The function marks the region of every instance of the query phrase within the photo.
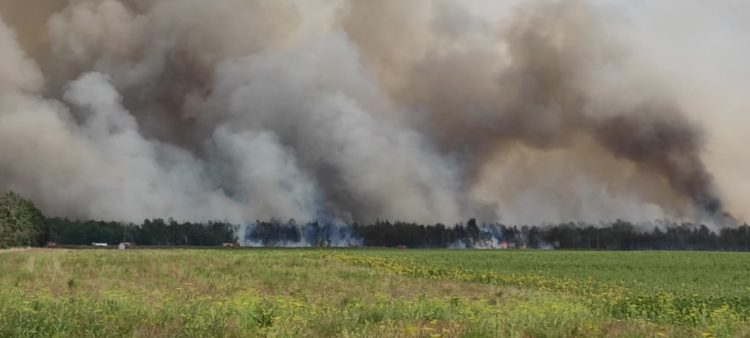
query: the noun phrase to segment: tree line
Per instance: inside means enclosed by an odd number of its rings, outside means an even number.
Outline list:
[[[173,219],[148,219],[139,224],[106,221],[78,220],[63,218],[47,218],[29,201],[10,191],[0,197],[0,247],[17,246],[43,246],[50,242],[69,245],[89,245],[94,242],[110,243],[131,242],[140,245],[169,246],[212,246],[240,242],[246,245],[269,247],[300,246],[307,247],[348,246],[429,248],[542,248],[612,250],[721,250],[750,251],[750,228],[747,224],[713,230],[705,225],[664,221],[642,224],[635,224],[620,220],[605,224],[567,223],[532,226],[507,225],[498,223],[479,223],[474,219],[455,225],[434,224],[428,225],[409,222],[378,220],[370,224],[339,224],[331,222],[315,222],[299,223],[294,220],[284,222],[279,220],[259,221],[241,226],[221,221],[197,222],[180,222]]]
[[[238,240],[235,235],[235,227],[232,223],[218,221],[202,222],[179,222],[173,219],[148,219],[139,224],[90,220],[82,221],[63,218],[52,218],[47,220],[47,226],[49,233],[48,240],[59,244],[74,245],[89,245],[95,242],[108,243],[113,244],[123,242],[136,243],[140,245],[165,246],[217,246],[223,243],[234,243]]]
[[[249,230],[245,232],[247,241],[270,246],[325,245],[381,247],[432,248],[494,248],[498,249],[523,248],[559,249],[620,250],[717,250],[750,251],[750,227],[746,224],[736,227],[726,227],[714,232],[707,225],[682,222],[661,221],[642,224],[636,224],[621,220],[608,223],[593,224],[583,223],[566,223],[531,226],[506,225],[498,223],[480,224],[473,218],[467,222],[450,226],[439,224],[425,225],[416,223],[382,220],[366,225],[355,224],[343,226],[346,237],[330,231],[320,232],[321,226],[316,222],[299,225],[293,220],[286,223],[275,220],[248,226]]]
[[[178,245],[193,246],[214,246],[237,242],[236,233],[236,226],[227,222],[216,221],[206,222],[179,222],[172,219],[165,220],[161,219],[146,220],[139,224],[106,221],[84,220],[76,220],[65,218],[46,218],[31,202],[12,192],[0,196],[0,247],[37,246],[44,246],[51,242],[59,244],[74,245],[90,245],[94,242],[114,244],[125,242],[131,242],[145,245],[174,246]]]

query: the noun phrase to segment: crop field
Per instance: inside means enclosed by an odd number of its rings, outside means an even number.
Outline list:
[[[177,337],[266,337],[570,337],[703,337],[750,336],[750,255],[738,253],[425,250],[336,249],[172,250],[37,250],[0,252],[0,337]]]

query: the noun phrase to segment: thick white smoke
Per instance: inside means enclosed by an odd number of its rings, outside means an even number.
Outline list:
[[[750,31],[747,6],[739,2],[668,1],[669,6],[636,1],[536,1],[520,3],[421,1],[267,0],[63,0],[41,3],[0,0],[0,137],[0,190],[11,189],[30,197],[49,215],[135,221],[151,217],[242,222],[273,218],[306,221],[320,219],[367,222],[378,218],[452,224],[475,216],[484,221],[531,223],[566,221],[647,220],[658,218],[722,219],[725,210],[740,218],[749,216],[750,164],[742,136],[748,126],[746,93],[750,75],[742,65],[750,54],[744,38]],[[673,12],[692,13],[691,20],[660,15]]]

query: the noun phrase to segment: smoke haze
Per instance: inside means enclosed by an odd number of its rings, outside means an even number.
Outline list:
[[[500,3],[492,1],[196,0],[0,0],[0,190],[11,189],[31,198],[47,214],[59,216],[135,221],[156,216],[190,220],[221,219],[239,223],[269,218],[371,222],[377,218],[451,224],[474,217],[486,222],[528,223],[624,220],[639,222],[662,218],[700,221],[720,226],[750,217],[750,155],[748,148],[750,69],[745,64],[750,57],[750,5],[737,1],[625,1],[547,0]]]

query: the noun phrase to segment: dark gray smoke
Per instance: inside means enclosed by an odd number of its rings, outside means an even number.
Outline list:
[[[727,212],[744,215],[744,190],[728,187],[737,201],[723,205],[724,188],[750,160],[732,167],[721,161],[705,162],[706,155],[718,159],[724,154],[705,150],[738,148],[736,141],[714,133],[727,119],[740,122],[734,113],[746,100],[729,105],[720,99],[735,97],[729,89],[712,96],[680,82],[693,68],[664,66],[663,40],[651,40],[648,23],[653,9],[612,2],[536,1],[504,6],[493,2],[403,1],[128,0],[0,1],[0,136],[0,190],[12,189],[29,196],[51,215],[138,221],[146,217],[173,216],[179,219],[225,219],[236,222],[270,218],[369,222],[377,218],[452,224],[473,217],[489,222],[527,223],[623,219],[684,218],[720,224],[731,220]],[[700,109],[713,105],[725,119],[713,119]],[[721,5],[693,5],[701,11],[721,10]],[[684,27],[679,20],[662,20],[664,27]],[[722,173],[718,185],[709,169]],[[724,50],[745,55],[728,43]],[[698,69],[702,62],[684,61]],[[696,71],[697,78],[712,78]]]
[[[545,149],[569,147],[572,139],[578,137],[590,137],[610,155],[634,163],[640,174],[657,176],[665,180],[678,198],[684,198],[710,217],[721,216],[724,210],[711,176],[702,162],[703,138],[699,128],[690,122],[670,96],[643,97],[623,105],[600,103],[608,95],[631,95],[623,92],[595,93],[604,97],[592,97],[591,89],[598,77],[609,68],[618,69],[622,67],[624,47],[605,34],[605,27],[587,3],[579,1],[533,3],[521,6],[508,21],[503,29],[505,64],[491,59],[500,57],[480,45],[468,50],[435,57],[431,55],[415,62],[413,73],[406,85],[407,92],[417,94],[406,100],[418,109],[423,108],[426,116],[417,128],[424,128],[447,151],[460,153],[467,164],[469,184],[475,184],[476,173],[499,148],[514,146],[519,143],[529,147]],[[641,84],[645,92],[653,90],[649,84]],[[395,90],[403,92],[403,86]]]

